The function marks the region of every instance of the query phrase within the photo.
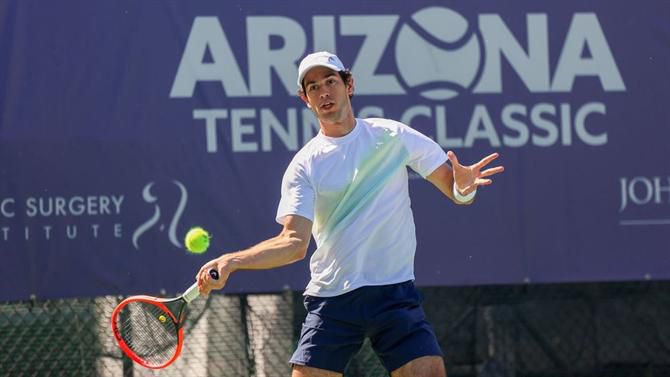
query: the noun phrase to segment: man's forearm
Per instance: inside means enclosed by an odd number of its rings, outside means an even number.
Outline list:
[[[247,269],[269,269],[289,264],[295,262],[304,258],[306,253],[309,240],[304,240],[296,236],[296,232],[283,232],[277,236],[262,242],[252,247],[242,251],[223,255],[219,258],[231,272],[236,270]]]

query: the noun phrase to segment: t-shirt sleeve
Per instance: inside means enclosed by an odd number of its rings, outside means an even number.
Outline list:
[[[313,221],[315,196],[313,188],[306,175],[303,167],[294,161],[287,168],[282,180],[281,197],[277,210],[276,221],[284,225],[285,217],[289,215],[299,215]]]
[[[400,133],[405,147],[409,154],[408,166],[410,167],[424,178],[432,173],[440,166],[447,161],[447,155],[440,145],[426,136],[410,127],[402,124]]]

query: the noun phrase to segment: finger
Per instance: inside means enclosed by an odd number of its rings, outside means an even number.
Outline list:
[[[480,173],[479,177],[483,178],[484,177],[490,176],[504,171],[504,167],[500,166],[500,167],[491,168],[483,171]]]
[[[447,154],[447,156],[452,165],[453,166],[460,165],[459,161],[456,155],[453,151],[448,151]]]
[[[491,184],[492,182],[492,180],[490,179],[478,179],[475,181],[475,185],[478,186],[486,186]]]
[[[201,294],[205,295],[205,296],[209,294],[213,288],[211,282],[207,280],[207,275],[209,274],[203,274],[201,277],[202,281],[202,285],[200,286],[200,290]]]
[[[205,285],[205,281],[201,270],[197,276],[197,280],[198,286],[202,294]]]
[[[487,165],[492,161],[499,157],[499,155],[498,153],[494,153],[485,157],[477,163],[475,165],[476,168],[481,168]]]
[[[206,295],[210,294],[212,290],[221,289],[225,281],[220,276],[219,280],[214,280],[208,272],[211,268],[203,268],[202,274],[199,277],[202,282],[199,286],[199,289],[202,295]]]
[[[200,271],[199,274],[199,280],[203,282],[204,284],[207,280],[207,276],[206,272],[207,270],[206,266],[203,266]]]
[[[198,280],[199,286],[207,287],[208,281],[209,276],[208,272],[211,267],[207,265],[206,265],[201,268],[201,269],[198,276]]]
[[[202,269],[200,269],[196,275],[195,278],[198,283],[199,286],[202,285]]]
[[[214,281],[213,280],[209,274],[205,272],[204,274],[203,272],[203,279],[205,283],[205,287],[209,289],[209,290],[213,289],[214,286],[216,282]]]

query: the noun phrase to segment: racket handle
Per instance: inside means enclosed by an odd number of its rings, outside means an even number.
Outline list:
[[[184,292],[182,296],[187,303],[191,302],[193,300],[199,296],[199,291],[197,282],[196,282]],[[217,280],[219,279],[219,274],[217,270],[215,269],[210,269],[209,274],[212,279]]]

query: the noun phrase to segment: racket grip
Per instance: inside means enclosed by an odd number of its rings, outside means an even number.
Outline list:
[[[184,292],[182,296],[187,303],[191,302],[191,301],[199,296],[199,291],[197,282],[196,282]],[[217,280],[219,279],[219,274],[217,270],[215,269],[210,269],[209,274],[212,279]]]

